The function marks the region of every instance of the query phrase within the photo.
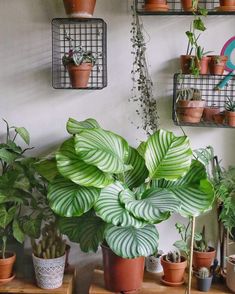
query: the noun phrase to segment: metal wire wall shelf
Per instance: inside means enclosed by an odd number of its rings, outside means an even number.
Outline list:
[[[224,105],[227,97],[234,99],[235,95],[235,76],[229,81],[228,85],[221,90],[216,90],[216,87],[219,83],[225,76],[223,75],[201,75],[198,77],[191,75],[183,75],[178,73],[174,75],[173,97],[173,101],[172,118],[175,124],[175,125],[179,125],[199,127],[217,127],[232,128],[225,123],[219,123],[204,121],[201,119],[200,123],[189,123],[181,122],[177,114],[177,91],[182,88],[191,88],[200,90],[202,98],[206,103],[206,107],[214,106],[219,108],[221,112],[224,111]]]
[[[158,11],[149,11],[144,9],[145,1],[146,0],[135,0],[135,4],[137,13],[141,15],[192,15],[192,12],[187,12],[183,11],[180,0],[167,0],[167,4],[169,5],[169,10],[164,12]],[[235,15],[235,11],[221,11],[217,9],[220,5],[220,4],[219,0],[213,0],[205,1],[199,0],[199,6],[208,10],[208,14],[211,15]]]
[[[62,63],[62,58],[65,53],[68,53],[71,48],[71,43],[65,38],[68,36],[73,39],[72,46],[82,46],[87,51],[91,51],[97,58],[96,65],[93,66],[87,88],[89,90],[102,89],[107,86],[107,28],[106,24],[102,19],[92,18],[84,18],[80,19],[76,18],[57,18],[52,20],[52,84],[55,89],[73,89],[70,83],[70,79],[67,71]]]

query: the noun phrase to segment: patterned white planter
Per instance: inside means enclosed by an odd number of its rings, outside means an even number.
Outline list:
[[[158,273],[163,272],[163,270],[160,259],[161,259],[161,255],[160,257],[150,256],[146,258],[146,270],[153,273]]]
[[[61,257],[53,259],[42,259],[37,257],[33,254],[32,254],[35,273],[37,283],[38,287],[42,288],[43,289],[53,289],[58,288],[62,285],[63,281],[65,262],[65,255]]]

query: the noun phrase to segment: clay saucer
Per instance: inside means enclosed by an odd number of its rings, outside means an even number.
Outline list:
[[[145,4],[144,9],[147,11],[154,11],[152,12],[156,11],[154,12],[161,11],[167,11],[169,10],[169,6],[166,4],[157,5],[155,4]]]
[[[15,274],[13,274],[10,278],[4,279],[0,279],[0,285],[5,284],[9,282],[15,278]]]
[[[216,10],[218,11],[227,12],[231,11],[231,12],[235,11],[235,6],[219,6],[221,7],[217,7]]]
[[[180,282],[175,283],[167,281],[164,279],[164,276],[162,276],[161,281],[162,283],[168,286],[172,286],[172,287],[176,286],[180,286],[180,285],[184,284],[185,280],[184,279]]]

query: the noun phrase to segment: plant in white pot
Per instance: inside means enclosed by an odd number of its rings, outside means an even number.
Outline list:
[[[184,215],[193,214],[208,209],[213,201],[213,192],[211,184],[207,181],[205,168],[200,162],[193,160],[188,138],[185,136],[177,137],[171,132],[160,130],[152,135],[136,149],[130,147],[124,139],[115,133],[102,129],[94,119],[90,119],[80,122],[70,118],[66,128],[72,136],[62,144],[56,155],[57,167],[59,174],[50,184],[48,196],[50,206],[57,214],[64,216],[60,221],[61,232],[69,237],[71,241],[78,242],[84,252],[96,251],[102,243],[105,283],[107,289],[116,292],[136,290],[141,287],[144,265],[144,257],[153,254],[158,246],[158,233],[154,224],[160,223],[170,217],[171,212],[178,211]],[[123,280],[117,279],[122,276]]]

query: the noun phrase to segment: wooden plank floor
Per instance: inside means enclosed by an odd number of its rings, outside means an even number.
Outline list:
[[[142,288],[138,293],[139,294],[170,294],[168,293],[175,294],[184,294],[185,292],[185,285],[178,287],[171,287],[163,285],[160,280],[162,275],[149,273],[147,273],[149,272],[145,273],[144,282]],[[104,271],[100,270],[95,269],[93,277],[93,281],[89,291],[89,294],[116,294],[116,293],[108,291],[104,289],[103,272]],[[208,293],[215,294],[227,294],[232,292],[224,285],[220,284],[215,284]],[[196,290],[196,282],[194,278],[193,281],[192,290],[192,294],[200,294],[203,292]]]

